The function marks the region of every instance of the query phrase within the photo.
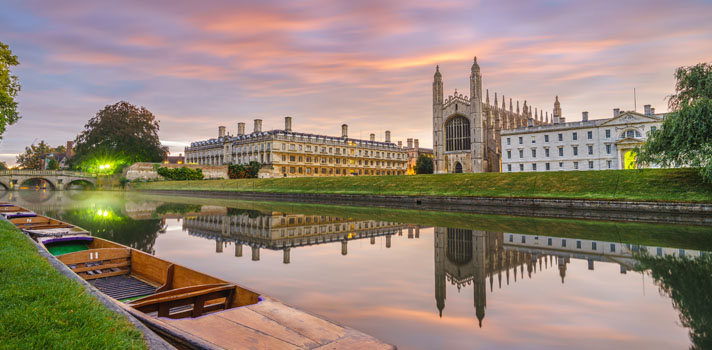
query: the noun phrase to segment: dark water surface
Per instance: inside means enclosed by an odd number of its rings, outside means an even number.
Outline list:
[[[277,298],[286,303],[366,332],[403,349],[704,349],[710,346],[712,271],[712,228],[512,217],[267,202],[254,202],[97,192],[0,192],[0,201],[12,202],[83,227],[97,236],[113,240]]]

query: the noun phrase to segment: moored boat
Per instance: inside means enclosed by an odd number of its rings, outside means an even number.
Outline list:
[[[363,333],[286,305],[277,300],[232,283],[156,257],[138,250],[90,235],[86,230],[62,221],[35,214],[34,216],[10,218],[10,222],[35,239],[57,259],[97,290],[110,298],[157,333],[181,348],[210,349],[396,349],[391,346]]]

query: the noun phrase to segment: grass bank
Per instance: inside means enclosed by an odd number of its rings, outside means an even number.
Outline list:
[[[10,223],[0,220],[0,282],[0,348],[11,349],[147,349],[142,334],[125,318],[112,312],[85,291],[84,287],[64,276],[39,255],[35,246]]]
[[[696,169],[641,169],[629,170],[511,173],[452,174],[406,176],[312,177],[290,178],[183,181],[168,181],[133,183],[134,188],[140,190],[195,190],[251,192],[394,195],[496,197],[623,200],[644,201],[712,202],[712,184],[704,183]]]

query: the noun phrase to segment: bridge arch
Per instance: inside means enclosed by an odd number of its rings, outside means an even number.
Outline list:
[[[0,180],[0,188],[1,186],[4,190],[9,191],[10,189],[9,183],[6,182],[2,180]]]
[[[63,189],[69,189],[71,185],[76,185],[81,184],[86,186],[92,189],[93,189],[97,186],[94,183],[86,179],[72,179],[65,184]]]
[[[18,188],[23,186],[23,185],[29,181],[34,180],[43,180],[48,183],[51,187],[51,189],[55,190],[58,189],[57,184],[53,181],[46,177],[42,176],[28,176],[18,179],[18,180],[17,184]]]

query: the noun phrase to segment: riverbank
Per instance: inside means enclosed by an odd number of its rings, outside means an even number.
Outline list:
[[[88,294],[83,286],[65,277],[38,254],[37,248],[21,233],[8,222],[0,220],[0,292],[0,347],[11,349],[47,349],[51,348],[74,349],[147,349],[142,333],[124,317],[108,309],[97,300]]]
[[[562,172],[451,174],[406,176],[376,176],[316,177],[261,179],[138,182],[132,184],[134,189],[156,191],[208,191],[295,194],[395,196],[424,197],[479,197],[483,198],[556,199],[697,203],[712,203],[712,184],[705,183],[695,169],[643,169],[639,170],[623,170]]]

